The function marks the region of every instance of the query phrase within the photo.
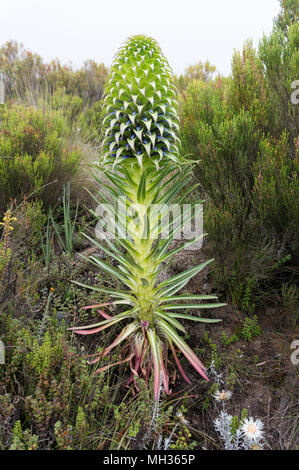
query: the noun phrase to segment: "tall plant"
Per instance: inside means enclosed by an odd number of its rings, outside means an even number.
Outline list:
[[[130,38],[120,49],[111,68],[109,79],[105,89],[105,99],[104,103],[106,116],[104,121],[101,160],[101,169],[95,167],[94,176],[101,186],[106,188],[108,197],[99,191],[94,197],[98,204],[105,203],[110,219],[110,229],[119,235],[113,240],[107,235],[104,242],[86,237],[119,263],[117,268],[91,255],[90,261],[103,270],[116,277],[125,286],[124,290],[91,288],[110,295],[114,304],[125,305],[125,311],[112,317],[99,309],[104,319],[97,324],[72,328],[76,333],[87,335],[99,332],[119,322],[130,320],[113,342],[90,362],[96,363],[109,354],[111,350],[122,342],[128,339],[128,356],[118,363],[129,362],[132,373],[128,383],[134,382],[137,375],[144,376],[147,381],[152,369],[154,373],[154,396],[158,399],[161,379],[165,390],[169,394],[168,352],[169,348],[183,377],[190,382],[179,361],[176,349],[180,350],[202,377],[208,380],[205,367],[200,360],[176,331],[186,332],[178,319],[188,319],[193,321],[210,323],[219,321],[181,313],[190,308],[213,308],[223,305],[208,302],[217,298],[213,295],[178,294],[187,284],[189,280],[207,266],[212,260],[187,270],[161,282],[156,279],[165,264],[169,263],[174,255],[196,240],[200,239],[202,235],[178,247],[170,249],[178,229],[192,219],[192,215],[183,216],[182,224],[175,218],[166,238],[161,236],[168,228],[168,206],[174,202],[181,204],[188,193],[192,191],[190,168],[180,165],[176,90],[173,83],[171,70],[156,41],[148,37],[140,35]],[[110,183],[104,184],[98,171],[104,172]],[[119,210],[119,197],[123,197],[123,211]],[[111,366],[100,367],[99,372]]]

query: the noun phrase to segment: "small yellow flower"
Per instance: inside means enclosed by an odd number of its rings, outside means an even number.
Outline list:
[[[54,292],[55,290],[52,286],[50,289],[50,293]]]
[[[12,215],[11,210],[7,210],[4,215],[2,220],[4,221],[2,222],[0,222],[0,225],[4,226],[4,236],[7,236],[7,233],[10,231],[8,230],[13,230],[13,226],[12,228],[11,223],[13,221],[17,221],[17,219],[18,218],[10,216]]]

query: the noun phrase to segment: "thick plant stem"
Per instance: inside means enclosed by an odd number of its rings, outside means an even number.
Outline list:
[[[133,176],[134,185],[129,185],[129,191],[131,195],[129,203],[129,211],[134,214],[130,222],[129,230],[136,253],[134,261],[141,267],[140,271],[133,272],[136,282],[136,296],[139,307],[139,311],[138,316],[141,322],[148,322],[149,326],[154,327],[154,308],[155,298],[154,293],[155,279],[154,270],[155,266],[152,258],[150,254],[152,250],[154,241],[151,237],[152,222],[150,218],[151,207],[153,202],[153,193],[147,190],[147,186],[150,182],[145,185],[145,192],[146,196],[144,200],[140,200],[139,194],[138,194],[142,177],[146,169],[135,165]]]

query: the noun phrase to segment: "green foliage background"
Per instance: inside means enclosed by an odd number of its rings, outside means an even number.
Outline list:
[[[281,14],[275,22],[272,34],[262,38],[258,50],[254,49],[250,41],[246,42],[242,52],[235,52],[232,61],[232,75],[226,79],[218,75],[214,80],[190,80],[181,98],[182,141],[184,153],[199,161],[194,171],[206,200],[204,220],[205,228],[209,234],[208,249],[216,258],[217,264],[213,276],[218,286],[233,303],[252,310],[257,300],[265,299],[274,289],[278,290],[282,278],[294,280],[298,274],[298,237],[299,217],[298,206],[299,186],[298,182],[299,154],[298,128],[299,122],[299,106],[291,103],[292,83],[298,78],[299,62],[299,47],[298,11],[295,1],[283,1]]]
[[[84,212],[85,197],[83,187],[90,185],[82,164],[98,160],[103,113],[103,89],[109,72],[104,65],[89,61],[77,71],[56,61],[45,63],[42,58],[12,40],[0,47],[0,75],[6,87],[6,104],[0,108],[0,221],[8,208],[12,208],[11,231],[0,227],[0,337],[5,340],[7,364],[0,367],[0,449],[127,449],[137,444],[156,446],[161,436],[166,437],[176,428],[178,448],[193,449],[188,430],[176,413],[179,409],[174,398],[170,407],[162,401],[154,431],[152,424],[153,414],[151,394],[143,382],[138,383],[141,392],[135,398],[122,388],[125,377],[112,372],[95,378],[91,369],[80,358],[86,352],[97,353],[107,346],[117,331],[103,337],[99,349],[93,341],[83,344],[66,330],[71,320],[83,326],[98,320],[97,312],[84,312],[81,307],[99,302],[98,296],[71,284],[71,278],[86,284],[91,277],[96,287],[121,289],[121,284],[103,271],[95,279],[84,263],[78,263],[74,252],[86,249],[78,233],[96,222]],[[284,309],[298,322],[299,198],[299,104],[291,103],[292,83],[299,78],[299,29],[298,0],[281,0],[281,11],[275,20],[272,33],[262,38],[257,49],[247,40],[242,50],[233,53],[231,75],[227,77],[220,76],[212,64],[200,62],[189,67],[184,74],[175,78],[178,94],[181,135],[180,158],[194,162],[193,179],[201,185],[192,195],[192,203],[204,199],[204,231],[209,233],[203,247],[204,256],[216,258],[211,274],[214,291],[239,310],[243,329],[229,337],[224,332],[222,342],[231,345],[242,338],[247,342],[256,337],[262,341],[264,333],[257,322],[269,306],[278,317]],[[256,377],[256,370],[236,348],[236,355],[229,362],[233,382],[248,371]],[[206,349],[198,351],[209,361],[206,352],[209,346],[215,365],[223,367],[223,359],[206,329]],[[64,200],[67,184],[71,183],[70,200]],[[203,395],[200,406],[211,398]],[[64,253],[63,246],[70,246],[69,253]]]

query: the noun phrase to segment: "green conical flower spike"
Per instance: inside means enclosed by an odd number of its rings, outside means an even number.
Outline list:
[[[219,321],[180,313],[186,309],[211,308],[223,305],[208,302],[218,297],[211,295],[177,295],[178,291],[184,288],[190,279],[202,270],[211,260],[185,271],[159,283],[157,277],[166,262],[170,262],[173,256],[190,244],[202,238],[203,234],[170,251],[170,246],[181,227],[192,220],[192,215],[179,214],[170,228],[168,222],[169,206],[174,203],[181,204],[185,196],[194,189],[190,183],[191,170],[179,168],[179,148],[177,104],[171,70],[158,45],[154,40],[145,36],[136,36],[129,39],[116,56],[105,91],[105,117],[102,132],[101,168],[95,167],[94,177],[100,187],[98,193],[93,196],[99,205],[105,203],[109,215],[110,227],[110,236],[100,235],[105,242],[85,236],[119,264],[115,267],[91,255],[90,261],[101,269],[116,277],[126,287],[122,290],[99,288],[78,284],[110,295],[115,305],[122,305],[126,310],[112,317],[101,310],[97,310],[105,318],[97,324],[73,328],[76,333],[86,335],[99,332],[119,322],[127,322],[113,343],[90,363],[98,362],[116,346],[127,339],[128,354],[116,364],[130,362],[131,376],[128,383],[133,382],[138,374],[148,380],[152,368],[154,372],[154,396],[158,399],[161,382],[166,393],[170,393],[168,373],[171,369],[168,349],[172,352],[173,358],[184,378],[189,382],[178,358],[176,348],[184,355],[198,372],[207,380],[205,368],[199,359],[178,334],[177,330],[184,332],[184,327],[178,322],[179,318],[211,323]],[[104,172],[111,184],[102,183],[100,171]],[[105,370],[113,364],[99,368],[98,372]],[[118,203],[122,197],[122,211]],[[102,307],[99,305],[85,308]],[[108,198],[104,193],[104,188],[108,194]],[[116,236],[111,239],[112,232]]]
[[[115,165],[123,159],[137,159],[141,167],[149,159],[155,162],[159,162],[166,157],[177,161],[180,142],[178,135],[179,128],[177,111],[176,90],[173,82],[171,70],[156,41],[145,36],[140,35],[129,39],[119,51],[113,64],[105,91],[105,107],[106,115],[103,125],[103,159]]]

